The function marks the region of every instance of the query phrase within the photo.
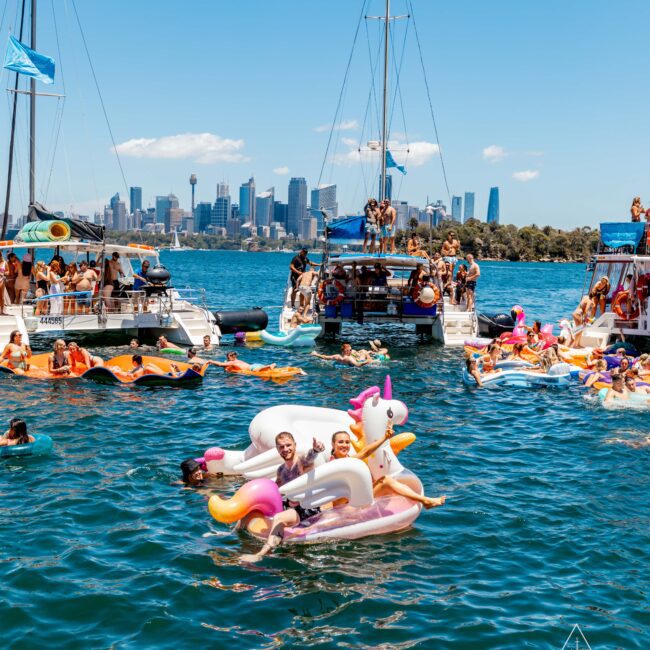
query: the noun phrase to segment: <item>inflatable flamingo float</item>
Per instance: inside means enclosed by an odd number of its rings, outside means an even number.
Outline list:
[[[390,492],[373,495],[373,481],[388,475],[406,484],[420,494],[424,491],[418,478],[401,464],[395,453],[415,440],[414,434],[400,434],[385,442],[364,461],[351,457],[327,461],[328,452],[321,453],[314,469],[279,488],[274,481],[259,475],[274,475],[282,460],[275,450],[275,434],[289,430],[295,437],[299,454],[311,447],[314,436],[330,448],[331,436],[335,431],[348,430],[357,448],[382,439],[389,423],[404,424],[408,417],[408,409],[403,402],[393,399],[390,378],[387,376],[383,394],[377,386],[366,389],[350,402],[354,408],[347,412],[323,408],[286,405],[263,410],[251,423],[250,430],[252,445],[244,452],[222,452],[221,458],[214,460],[214,449],[206,452],[206,464],[210,470],[217,463],[224,468],[236,459],[235,453],[249,454],[233,466],[233,471],[244,472],[246,476],[257,476],[241,487],[230,500],[212,496],[208,505],[211,515],[221,523],[240,522],[240,527],[263,540],[268,536],[270,519],[282,509],[283,498],[299,502],[303,508],[321,507],[340,499],[346,499],[345,505],[327,508],[307,522],[285,530],[284,543],[305,542],[336,538],[351,539],[397,531],[409,527],[419,514],[422,506],[407,498]],[[272,443],[273,449],[261,450]],[[277,415],[282,416],[280,422],[274,421]],[[254,455],[251,446],[259,451]],[[292,428],[285,426],[290,421]]]

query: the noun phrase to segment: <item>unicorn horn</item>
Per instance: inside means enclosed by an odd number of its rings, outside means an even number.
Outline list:
[[[393,399],[392,398],[392,385],[390,375],[386,375],[384,387],[383,398],[387,400]]]

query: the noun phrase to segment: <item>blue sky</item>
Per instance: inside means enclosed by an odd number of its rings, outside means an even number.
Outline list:
[[[650,17],[650,3],[574,0],[570,2],[466,1],[412,0],[451,193],[476,192],[476,217],[485,218],[490,185],[500,186],[502,222],[570,227],[596,224],[602,219],[627,218],[632,197],[638,194],[650,205],[648,107],[650,58],[643,31]],[[198,174],[197,199],[214,201],[216,182],[227,180],[235,198],[239,184],[254,174],[259,192],[274,185],[277,197],[285,200],[290,176],[305,176],[310,188],[317,184],[329,133],[317,129],[332,122],[362,3],[356,0],[199,1],[186,3],[158,0],[76,1],[128,184],[143,186],[143,202],[152,205],[156,194],[177,193],[182,207],[190,208],[189,175]],[[57,82],[41,91],[66,93],[60,134],[53,162],[51,151],[61,100],[39,99],[37,195],[51,207],[88,213],[100,208],[115,191],[126,194],[69,0],[40,2],[38,50],[54,57],[59,65]],[[427,198],[447,200],[411,21],[401,21],[394,31],[398,57],[406,41],[400,83],[406,127],[398,110],[391,128],[398,159],[407,137],[411,146],[405,178],[395,178],[398,197],[423,208]],[[375,162],[362,164],[354,150],[372,134],[362,130],[371,83],[368,49],[378,51],[378,22],[362,23],[340,118],[346,130],[337,131],[321,181],[338,183],[340,210],[349,212],[361,208],[367,192],[376,193]],[[12,211],[24,210],[27,192],[26,111],[19,112],[17,173]],[[0,174],[5,178],[10,116],[8,99],[0,104]],[[3,41],[14,24],[18,2],[8,1],[1,26]],[[370,0],[368,14],[382,13],[383,1]],[[392,0],[394,13],[407,13],[405,0]],[[5,70],[0,81],[5,89],[12,81]],[[53,3],[60,46],[54,36]]]

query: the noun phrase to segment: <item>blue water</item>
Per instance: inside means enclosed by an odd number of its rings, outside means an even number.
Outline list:
[[[384,369],[340,370],[309,357],[307,353],[268,346],[239,350],[246,361],[301,365],[309,375],[281,386],[211,370],[202,386],[192,389],[142,389],[77,382],[32,382],[1,376],[5,418],[23,416],[33,431],[51,435],[56,449],[50,458],[0,460],[0,646],[15,648],[355,647],[368,648],[561,648],[576,622],[593,648],[646,648],[650,646],[648,602],[649,448],[624,445],[647,434],[647,412],[602,410],[578,385],[565,390],[469,389],[461,384],[461,351],[419,341],[411,332],[381,332],[395,360],[390,366],[397,398],[406,402],[412,415],[405,429],[417,433],[417,442],[402,453],[401,461],[419,475],[429,495],[447,494],[447,505],[423,513],[408,532],[363,540],[282,549],[258,566],[242,566],[236,559],[259,545],[210,519],[205,494],[177,486],[178,462],[211,446],[244,447],[249,419],[266,406],[290,402],[346,408],[349,397],[382,380]],[[202,283],[213,307],[267,306],[275,326],[290,255],[229,252],[164,253],[177,285]],[[556,321],[577,303],[584,276],[583,265],[485,263],[478,293],[479,307],[490,311],[522,303],[531,317]],[[239,483],[226,478],[214,483],[214,490],[228,495]],[[323,351],[336,349],[330,342],[318,346]]]

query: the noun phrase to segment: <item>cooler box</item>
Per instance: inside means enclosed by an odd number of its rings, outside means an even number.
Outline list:
[[[340,313],[341,317],[346,318],[352,318],[353,314],[353,304],[350,302],[345,302],[341,304]]]
[[[437,312],[437,305],[435,304],[430,307],[424,308],[419,306],[413,302],[404,302],[402,311],[403,315],[408,316],[435,316]]]
[[[336,318],[337,314],[337,309],[336,305],[326,305],[325,308],[325,318]]]

